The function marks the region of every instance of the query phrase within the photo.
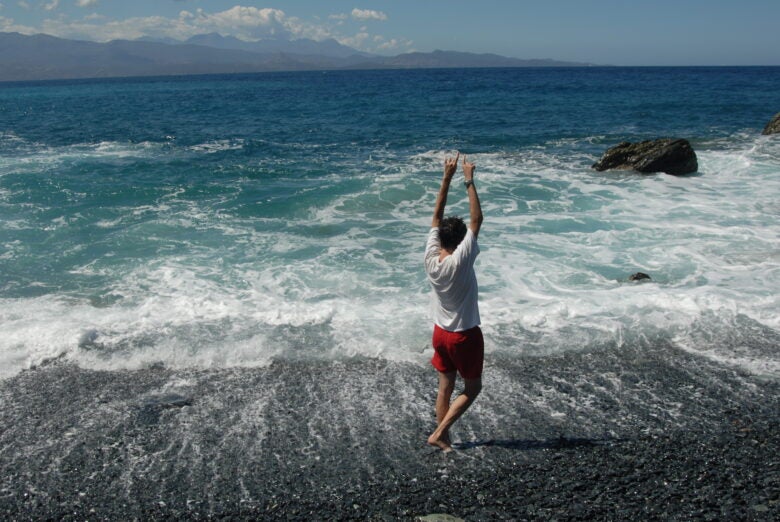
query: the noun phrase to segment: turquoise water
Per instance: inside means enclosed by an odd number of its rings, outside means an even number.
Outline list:
[[[780,107],[780,68],[598,68],[554,69],[317,72],[230,76],[0,85],[0,377],[60,357],[90,368],[134,368],[160,363],[176,367],[259,366],[280,358],[328,359],[363,356],[422,362],[430,356],[429,291],[422,269],[422,252],[444,157],[458,148],[477,164],[477,179],[485,215],[478,266],[483,324],[488,352],[544,355],[588,348],[663,341],[749,371],[776,377],[780,372],[778,296],[780,292],[780,138],[760,136],[762,127]],[[593,172],[589,167],[611,144],[660,136],[688,137],[698,154],[700,173],[684,177]],[[467,214],[465,193],[456,186],[449,200],[452,212]],[[652,283],[628,284],[625,279],[636,270],[652,275]]]

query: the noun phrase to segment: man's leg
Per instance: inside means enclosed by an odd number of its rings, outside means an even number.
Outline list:
[[[439,380],[438,393],[436,403],[436,414],[437,426],[443,421],[449,409],[451,397],[455,387],[457,374],[454,372],[439,372]],[[448,445],[450,444],[449,432],[447,431],[442,434],[441,440]]]
[[[436,429],[429,437],[428,443],[432,445],[437,446],[446,452],[452,450],[449,440],[449,429],[455,421],[457,421],[473,402],[479,394],[482,387],[481,378],[475,379],[464,379],[465,386],[463,391],[448,408],[444,416],[440,421]],[[439,403],[437,398],[437,419],[438,421]]]

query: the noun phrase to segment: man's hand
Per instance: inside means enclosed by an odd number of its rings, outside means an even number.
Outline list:
[[[444,176],[447,181],[451,181],[451,180],[455,173],[457,169],[457,165],[459,157],[459,152],[457,152],[456,158],[445,158],[444,167]]]
[[[477,236],[481,227],[483,220],[483,216],[479,199],[475,185],[473,183],[473,179],[475,168],[475,164],[468,162],[466,156],[464,155],[463,165],[464,177],[466,182],[472,182],[467,187],[468,192],[470,212],[470,228],[475,236]]]
[[[444,209],[446,205],[447,197],[451,181],[457,169],[457,165],[459,157],[459,151],[455,158],[445,158],[444,165],[444,174],[435,205],[432,223],[432,227],[438,227],[444,215]]]
[[[462,164],[464,175],[465,181],[473,180],[473,177],[475,168],[475,164],[468,162],[466,157],[464,154],[463,164]]]

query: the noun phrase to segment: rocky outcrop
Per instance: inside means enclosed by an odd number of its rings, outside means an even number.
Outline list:
[[[646,274],[641,272],[637,272],[629,276],[628,280],[631,281],[651,280],[650,276]]]
[[[776,134],[780,133],[780,112],[773,117],[763,130],[762,134],[765,135]]]
[[[698,164],[696,154],[688,141],[684,139],[663,138],[635,143],[623,142],[607,150],[598,162],[592,166],[596,171],[615,170],[633,170],[643,173],[656,173],[661,172],[676,175],[680,175],[692,173],[698,171]]]

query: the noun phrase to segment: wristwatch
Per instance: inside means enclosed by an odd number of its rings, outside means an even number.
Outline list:
[[[472,179],[464,182],[464,184],[467,190],[468,190],[469,187],[474,184],[474,180]]]

